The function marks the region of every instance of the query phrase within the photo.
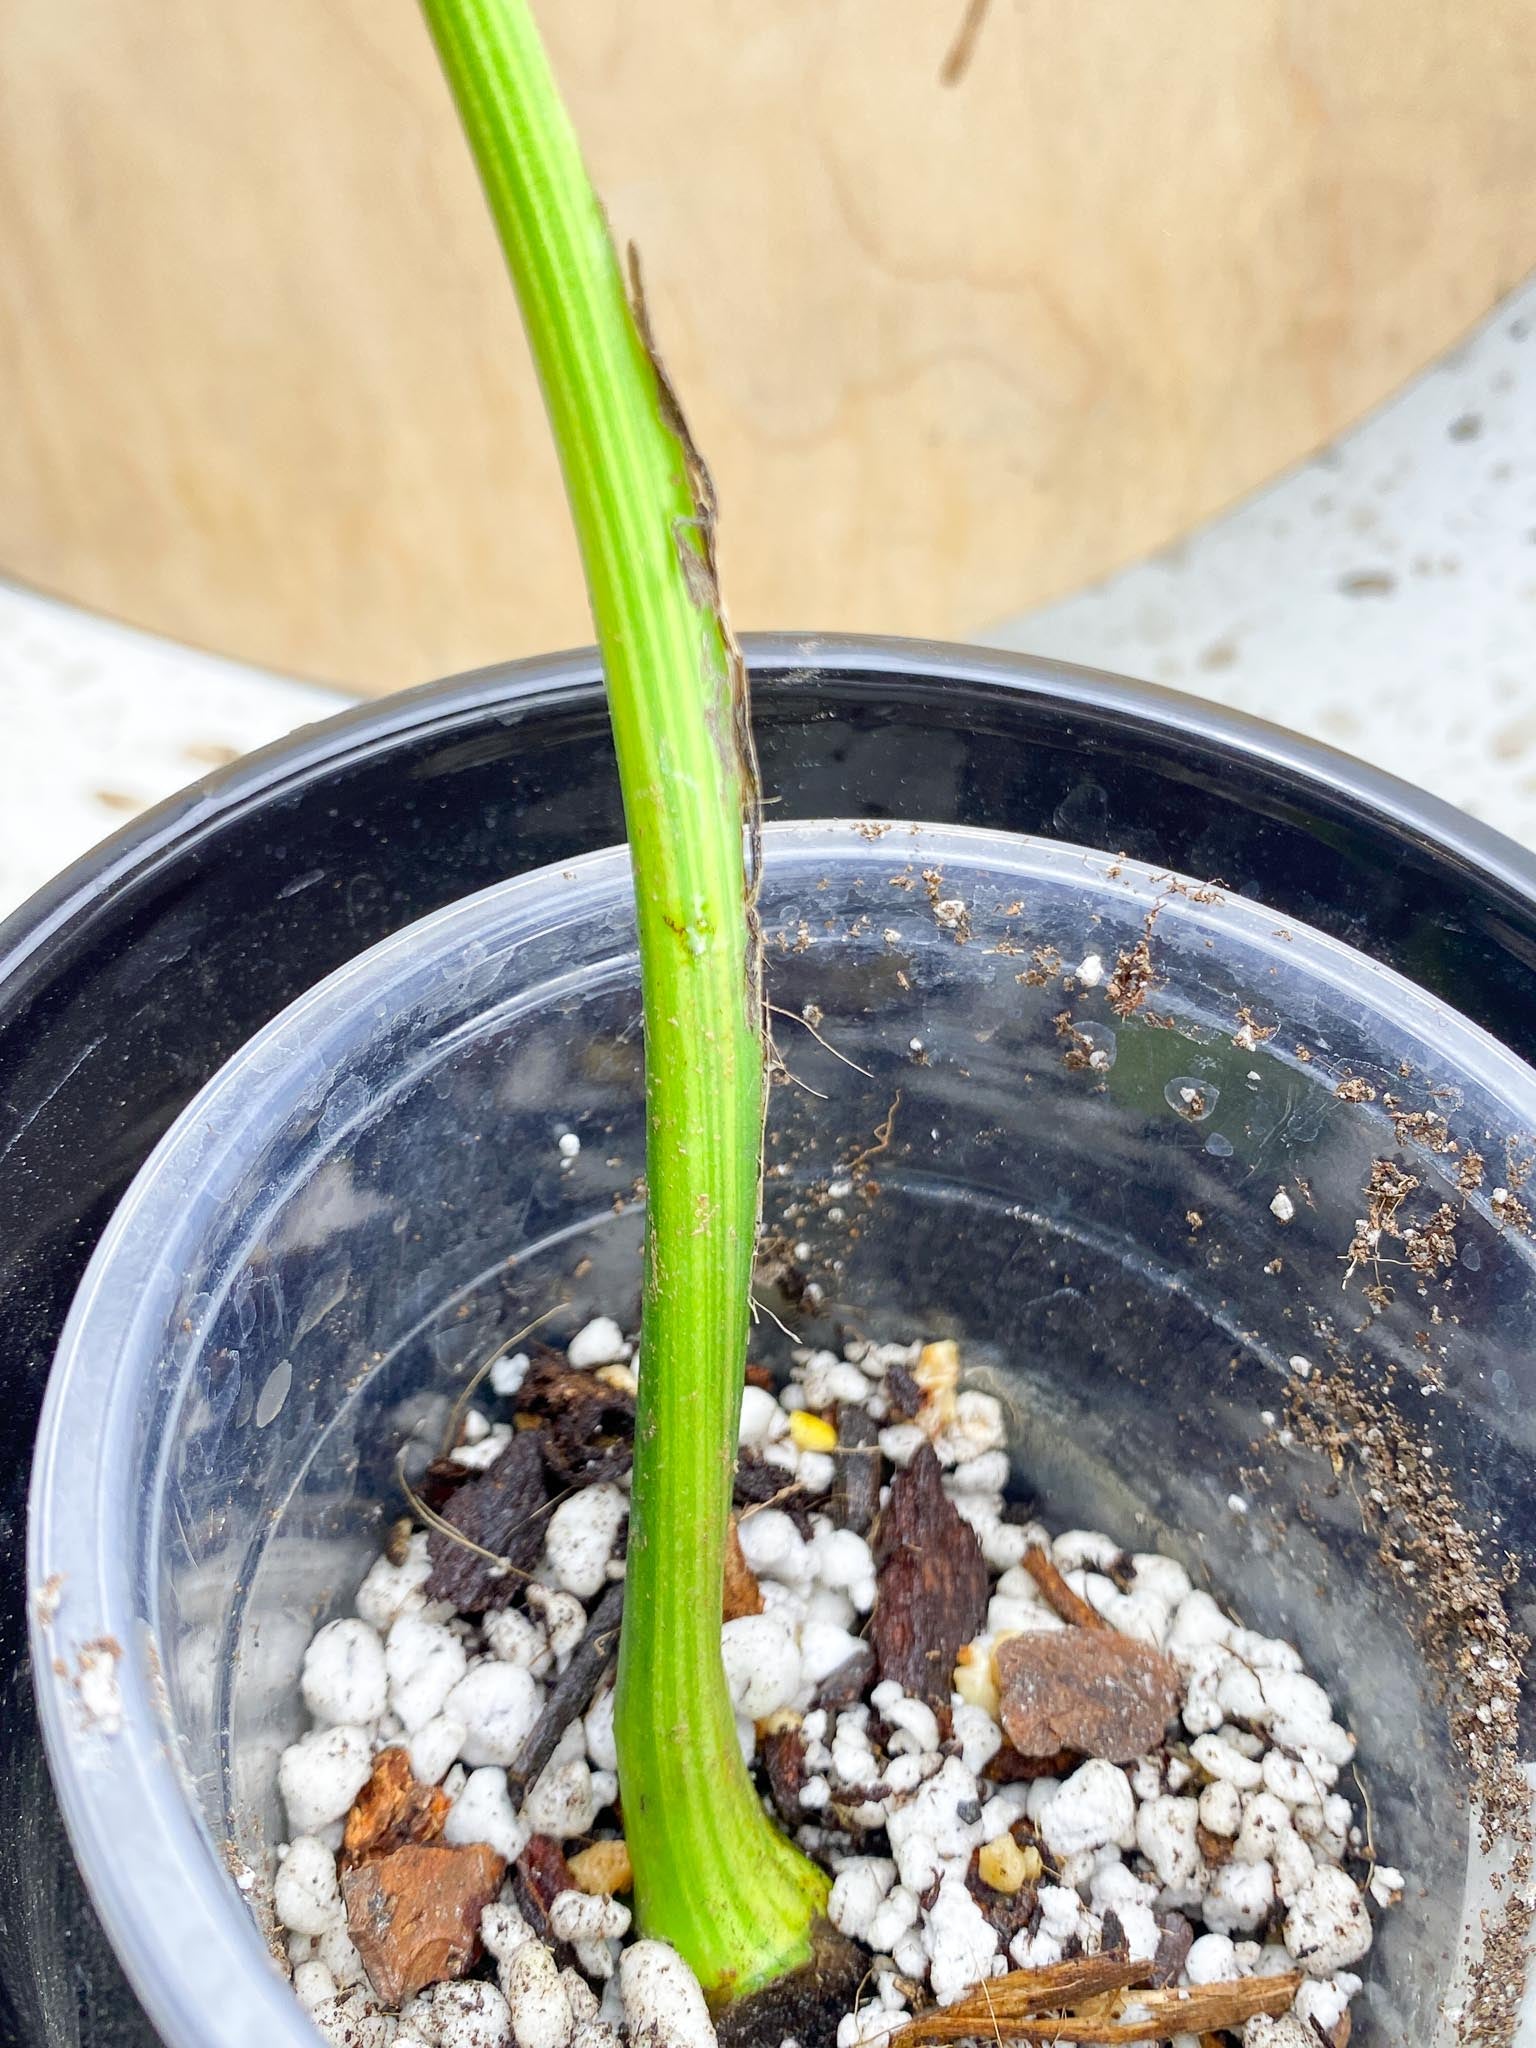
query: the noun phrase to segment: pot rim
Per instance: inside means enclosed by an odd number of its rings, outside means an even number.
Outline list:
[[[102,1920],[144,2005],[169,2042],[236,2048],[303,2037],[310,2029],[280,1974],[261,1970],[257,1927],[232,1911],[225,1868],[167,1727],[137,1559],[121,1540],[132,1476],[104,1449],[126,1423],[142,1382],[124,1384],[115,1342],[117,1305],[100,1297],[149,1284],[181,1200],[165,1169],[190,1142],[200,1150],[255,1113],[264,1116],[291,1085],[296,1044],[319,1056],[332,1031],[360,1012],[363,993],[406,967],[417,973],[477,936],[488,917],[540,926],[577,921],[627,887],[627,852],[621,844],[517,876],[452,902],[357,954],[284,1008],[217,1070],[157,1143],[104,1230],[70,1311],[47,1390],[32,1480],[27,1577],[38,1707],[60,1804]],[[1433,1032],[1461,1070],[1488,1091],[1531,1094],[1536,1073],[1492,1035],[1393,969],[1288,918],[1285,957],[1304,960],[1325,980],[1345,974],[1381,1008],[1396,1009],[1409,1031]],[[111,1642],[123,1709],[116,1728],[86,1716],[70,1666],[56,1661]],[[768,842],[834,860],[840,851],[874,859],[855,821],[807,820],[770,825]],[[1262,901],[1231,896],[1183,915],[1279,954],[1273,914]],[[991,828],[914,825],[911,830],[978,859],[1002,841],[1093,860],[1089,850]],[[1130,898],[1154,902],[1169,878],[1142,862],[1126,861],[1114,876]],[[173,1976],[153,1970],[169,1923],[186,1966]],[[57,1582],[68,1619],[62,1630],[40,1611],[40,1588]],[[61,1490],[89,1502],[87,1527],[57,1505]],[[84,1479],[61,1489],[57,1474],[76,1455],[86,1464]],[[115,1625],[125,1639],[90,1632]],[[140,1633],[126,1640],[128,1614]]]
[[[770,688],[777,677],[825,668],[866,677],[890,676],[1009,689],[1061,706],[1117,715],[1127,722],[1178,732],[1360,807],[1536,908],[1536,853],[1442,799],[1349,754],[1266,721],[1169,688],[1051,659],[962,643],[865,635],[779,632],[743,634],[742,649],[759,685]],[[480,668],[378,699],[364,700],[328,718],[310,723],[181,789],[84,853],[0,922],[0,986],[43,970],[52,947],[104,892],[114,892],[214,830],[222,820],[319,776],[338,759],[380,755],[408,734],[451,729],[495,706],[516,716],[527,703],[602,701],[601,669],[595,649],[589,646]]]

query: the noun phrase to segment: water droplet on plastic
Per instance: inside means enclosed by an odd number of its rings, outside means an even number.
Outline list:
[[[290,1360],[282,1359],[269,1373],[262,1387],[256,1403],[254,1419],[257,1428],[264,1428],[274,1420],[284,1405],[292,1383],[293,1371]]]
[[[1207,1138],[1204,1148],[1205,1152],[1216,1158],[1227,1158],[1233,1155],[1234,1148],[1230,1140],[1218,1132],[1213,1132]]]
[[[1195,1076],[1176,1076],[1167,1082],[1164,1089],[1164,1096],[1170,1107],[1188,1120],[1195,1123],[1203,1122],[1212,1114],[1220,1099],[1220,1090],[1213,1084]]]

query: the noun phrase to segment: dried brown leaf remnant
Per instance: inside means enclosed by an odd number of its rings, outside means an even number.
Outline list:
[[[723,1621],[729,1621],[763,1612],[764,1602],[760,1586],[741,1548],[737,1516],[734,1512],[729,1520],[723,1587]]]
[[[943,1491],[940,1463],[930,1444],[924,1443],[894,1480],[875,1532],[877,1596],[868,1631],[881,1679],[897,1679],[908,1694],[924,1700],[947,1721],[952,1674],[961,1646],[980,1632],[986,1612],[991,1581],[977,1538]]]
[[[483,1844],[459,1846],[409,1845],[344,1871],[341,1881],[349,1931],[376,1993],[387,2006],[396,2007],[432,1982],[462,1977],[478,1957],[480,1914],[497,1896],[505,1868],[504,1859]]]
[[[375,1758],[373,1771],[346,1817],[342,1848],[346,1862],[357,1863],[409,1844],[431,1843],[441,1835],[451,1802],[439,1786],[418,1783],[414,1778],[407,1750],[397,1747],[384,1750]]]
[[[1116,1631],[1069,1628],[1064,1631],[1013,1636],[998,1644],[995,1654],[1002,1726],[1015,1750],[1025,1757],[1052,1755],[1066,1749],[1121,1764],[1159,1747],[1183,1691],[1176,1666],[1159,1652]]]

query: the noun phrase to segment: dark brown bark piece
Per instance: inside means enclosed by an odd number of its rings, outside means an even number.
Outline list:
[[[1176,1984],[1194,1939],[1194,1931],[1190,1922],[1180,1913],[1168,1911],[1156,1917],[1160,1932],[1158,1945],[1153,1958],[1149,1980],[1152,1987],[1161,1989]]]
[[[483,1909],[497,1897],[505,1868],[504,1860],[486,1845],[409,1845],[344,1871],[341,1881],[349,1931],[375,1991],[384,2004],[392,2009],[432,1982],[462,1977],[480,1955],[479,1925]]]
[[[444,1520],[479,1547],[473,1551],[434,1528],[428,1532],[428,1552],[433,1568],[426,1589],[429,1599],[450,1601],[460,1613],[477,1613],[509,1605],[520,1592],[526,1574],[539,1559],[544,1542],[546,1496],[543,1458],[536,1431],[517,1433],[487,1472],[455,1490],[442,1510]],[[482,1551],[509,1562],[511,1571],[499,1570]]]
[[[883,1460],[878,1445],[879,1426],[862,1406],[844,1405],[837,1412],[838,1445],[834,1455],[836,1474],[828,1508],[834,1524],[866,1536],[878,1512]]]
[[[982,1777],[992,1783],[1031,1782],[1043,1777],[1067,1775],[1081,1760],[1081,1752],[1065,1749],[1048,1756],[1023,1756],[1006,1741],[982,1769]]]
[[[738,1456],[733,1485],[733,1503],[738,1508],[772,1505],[788,1515],[801,1535],[808,1540],[813,1533],[806,1493],[783,1467],[772,1464],[749,1450],[743,1450]]]
[[[429,1843],[440,1838],[451,1802],[439,1786],[421,1784],[414,1779],[408,1751],[397,1747],[384,1750],[376,1756],[371,1777],[360,1792],[345,1820],[342,1855],[351,1864],[389,1853],[404,1845]]]
[[[807,1817],[800,1800],[800,1794],[806,1780],[806,1747],[804,1735],[798,1727],[788,1727],[760,1738],[760,1747],[773,1804],[785,1827],[792,1830],[803,1824]]]
[[[995,1648],[1002,1724],[1008,1739],[1022,1756],[1043,1756],[1067,1749],[1125,1764],[1159,1746],[1183,1692],[1177,1667],[1157,1650],[1112,1630],[1067,1629],[1008,1637]]]
[[[947,1716],[954,1668],[960,1647],[974,1637],[984,1625],[989,1589],[989,1574],[976,1536],[943,1492],[939,1462],[931,1445],[925,1443],[895,1478],[876,1530],[877,1595],[869,1630],[881,1681],[895,1679],[907,1694],[921,1699]]]
[[[822,1681],[815,1695],[816,1708],[835,1710],[857,1704],[869,1689],[875,1669],[875,1653],[866,1643],[862,1645]]]
[[[996,1891],[983,1880],[979,1871],[980,1851],[974,1851],[965,1876],[967,1889],[985,1917],[998,1934],[1005,1949],[1016,1935],[1028,1929],[1035,1918],[1037,1903],[1037,1886],[1026,1882],[1011,1894]]]
[[[538,1417],[543,1426],[537,1433],[548,1468],[557,1481],[590,1480],[619,1477],[632,1461],[635,1397],[597,1377],[593,1372],[571,1370],[554,1354],[543,1354],[531,1366],[516,1397],[518,1412]]]
[[[764,1365],[749,1362],[745,1368],[744,1380],[746,1384],[777,1395],[778,1381],[773,1369]]]
[[[578,1889],[576,1881],[559,1842],[551,1836],[534,1834],[513,1866],[512,1885],[514,1900],[524,1918],[537,1937],[553,1950],[561,1968],[575,1961],[569,1945],[556,1942],[549,1929],[549,1908],[560,1891]]]
[[[551,1681],[541,1715],[512,1766],[511,1775],[525,1786],[531,1783],[549,1760],[566,1729],[589,1708],[605,1672],[616,1659],[624,1595],[623,1581],[612,1581],[590,1613],[586,1631],[573,1652],[565,1670]]]
[[[924,1398],[923,1390],[911,1369],[899,1363],[889,1368],[884,1379],[891,1419],[898,1421],[908,1421],[916,1418]]]

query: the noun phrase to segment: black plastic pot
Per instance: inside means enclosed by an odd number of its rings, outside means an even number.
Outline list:
[[[589,656],[475,676],[354,712],[260,754],[178,798],[82,863],[0,932],[0,1358],[8,1433],[4,1478],[11,1580],[0,1619],[11,1699],[0,1793],[0,1935],[8,1961],[0,2023],[9,2041],[129,2042],[150,2038],[99,1939],[52,1813],[22,1658],[19,1521],[33,1421],[59,1324],[94,1240],[129,1178],[178,1108],[253,1029],[331,968],[423,912],[505,875],[609,843],[622,835],[599,685]],[[1536,861],[1451,811],[1338,756],[1182,699],[1091,675],[954,650],[782,640],[751,646],[765,784],[776,816],[901,816],[1046,832],[1221,880],[1383,959],[1486,1026],[1527,1059],[1536,1047]]]

